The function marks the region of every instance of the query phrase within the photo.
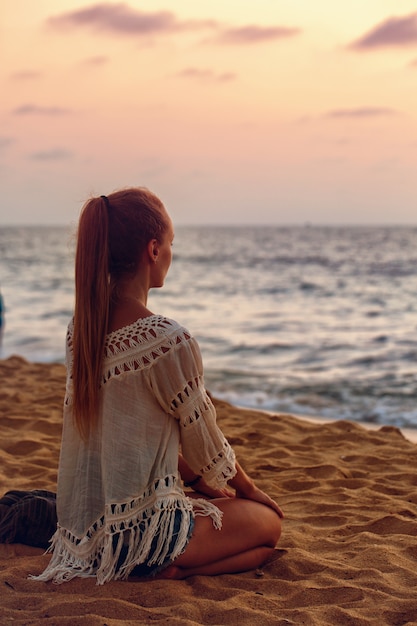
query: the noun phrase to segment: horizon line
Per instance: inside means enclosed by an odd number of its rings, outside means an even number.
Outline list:
[[[389,227],[417,227],[417,221],[413,222],[396,222],[392,221],[370,222],[313,222],[309,220],[297,222],[227,222],[223,223],[219,222],[185,222],[179,221],[174,224],[175,228],[234,228],[239,227],[262,228],[268,227],[285,228],[291,227],[304,228],[329,227],[333,228],[338,227],[352,228]],[[0,223],[0,229],[5,228],[69,228],[78,223],[78,220],[68,222],[45,222],[35,223],[31,222],[13,223]]]

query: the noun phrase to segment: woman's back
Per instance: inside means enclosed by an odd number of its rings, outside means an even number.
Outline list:
[[[68,382],[65,402],[61,460],[58,481],[58,516],[61,524],[81,537],[103,515],[106,504],[118,504],[142,496],[156,478],[160,478],[177,473],[179,436],[177,422],[162,409],[151,390],[149,382],[149,370],[161,356],[168,360],[169,346],[176,342],[184,333],[180,326],[159,316],[138,319],[134,324],[107,335],[102,375],[100,415],[98,426],[86,443],[80,436],[72,418],[72,399],[71,362],[72,324],[68,333]]]

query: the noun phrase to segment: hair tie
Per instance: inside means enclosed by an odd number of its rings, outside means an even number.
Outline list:
[[[109,210],[111,209],[109,200],[107,196],[105,195],[101,195],[100,197],[104,200],[107,210]]]

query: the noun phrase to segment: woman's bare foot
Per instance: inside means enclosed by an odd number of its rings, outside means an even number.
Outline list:
[[[155,580],[162,579],[182,579],[184,576],[184,570],[174,564],[167,567],[154,577]]]

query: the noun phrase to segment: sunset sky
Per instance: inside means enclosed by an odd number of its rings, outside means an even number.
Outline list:
[[[132,0],[100,3],[71,0],[0,0],[1,101],[0,152],[1,199],[0,224],[73,224],[86,197],[131,185],[145,185],[161,196],[176,224],[227,223],[349,223],[417,223],[417,0],[351,0],[341,3],[330,0],[222,0],[203,2],[188,0]]]

